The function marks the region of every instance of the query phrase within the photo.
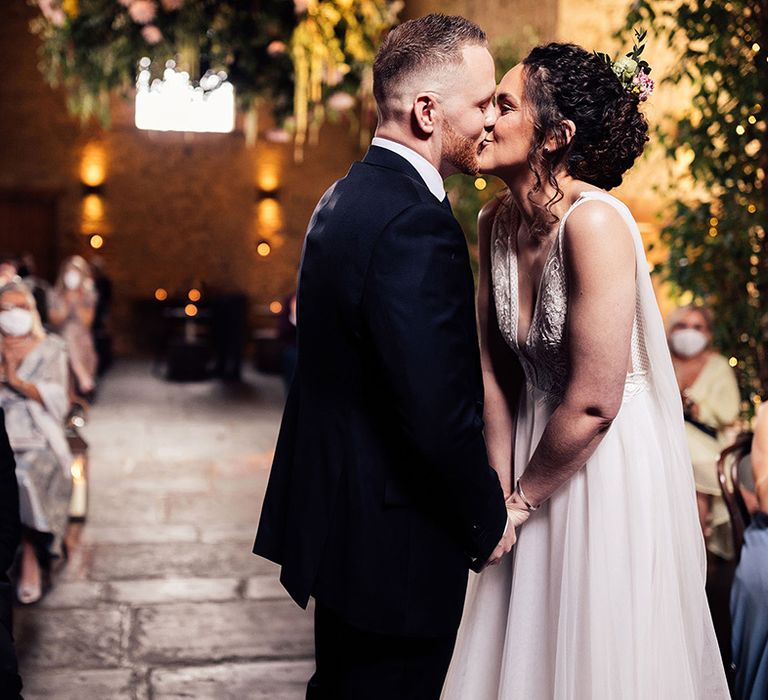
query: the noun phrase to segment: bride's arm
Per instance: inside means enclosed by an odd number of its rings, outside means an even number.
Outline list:
[[[499,205],[499,200],[493,200],[482,209],[478,218],[479,264],[477,299],[477,310],[484,391],[484,432],[490,464],[498,474],[505,498],[513,492],[514,410],[522,381],[522,371],[515,355],[504,341],[498,326],[491,282],[491,253],[490,246],[492,223]]]
[[[546,500],[587,462],[609,429],[621,406],[626,375],[630,363],[632,326],[635,310],[635,261],[634,244],[628,227],[616,209],[605,202],[588,202],[575,209],[566,222],[563,241],[569,286],[569,313],[567,335],[570,374],[562,403],[556,408],[520,481],[526,500],[535,505]]]

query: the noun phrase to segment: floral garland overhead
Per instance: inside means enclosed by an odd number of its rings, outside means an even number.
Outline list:
[[[280,124],[294,124],[298,149],[304,143],[308,130],[324,120],[325,108],[350,109],[355,103],[351,96],[370,96],[370,68],[382,36],[395,24],[403,2],[386,0],[260,0],[28,0],[41,11],[30,27],[42,40],[41,69],[50,85],[65,87],[69,111],[85,120],[95,116],[106,126],[109,122],[109,99],[112,94],[130,95],[135,86],[139,59],[146,57],[160,67],[171,58],[195,80],[210,70],[225,71],[234,86],[240,109],[252,113],[261,102],[269,104]]]

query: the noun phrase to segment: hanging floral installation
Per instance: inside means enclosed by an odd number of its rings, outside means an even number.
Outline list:
[[[383,34],[395,24],[403,2],[390,0],[184,0],[28,0],[41,10],[30,29],[41,38],[41,69],[48,83],[65,88],[69,111],[85,120],[95,116],[106,126],[109,122],[109,98],[114,94],[130,96],[135,88],[139,61],[145,57],[161,70],[171,58],[196,81],[211,71],[224,71],[234,86],[239,106],[253,126],[257,107],[268,103],[280,125],[293,127],[299,153],[308,135],[326,118],[326,110],[351,110],[360,98],[364,111],[370,111],[371,66]]]

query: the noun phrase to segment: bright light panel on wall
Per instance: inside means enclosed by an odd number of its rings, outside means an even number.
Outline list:
[[[188,72],[177,71],[175,61],[167,61],[162,79],[151,80],[149,58],[143,58],[140,62],[140,71],[138,76],[135,109],[135,124],[138,129],[165,131],[225,133],[233,132],[235,124],[235,102],[233,85],[226,80],[227,76],[222,72],[217,73],[210,71],[202,77],[198,86],[191,84]]]

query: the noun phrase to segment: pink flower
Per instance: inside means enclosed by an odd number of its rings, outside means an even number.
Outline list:
[[[163,37],[162,33],[158,27],[154,25],[148,24],[142,28],[141,33],[146,42],[151,45],[155,45],[162,41]]]
[[[286,143],[290,142],[291,137],[289,132],[287,130],[280,128],[269,129],[265,134],[265,139],[270,142],[275,143]]]
[[[38,0],[38,5],[42,13],[46,19],[56,26],[59,27],[63,25],[66,17],[63,11],[60,7],[54,5],[54,0]]]
[[[66,19],[66,15],[62,9],[58,8],[54,8],[51,12],[49,19],[54,26],[58,27],[62,27],[65,23]]]
[[[155,19],[157,10],[155,3],[150,0],[135,0],[128,7],[129,14],[134,21],[139,24],[149,24]]]
[[[168,12],[179,10],[184,4],[184,0],[161,0],[161,3],[164,10]]]
[[[285,42],[276,40],[269,43],[266,50],[267,50],[268,55],[273,56],[283,54],[286,52],[287,47]]]
[[[639,101],[644,102],[653,94],[655,87],[655,81],[642,71],[638,76],[638,82],[639,92],[638,97]]]

